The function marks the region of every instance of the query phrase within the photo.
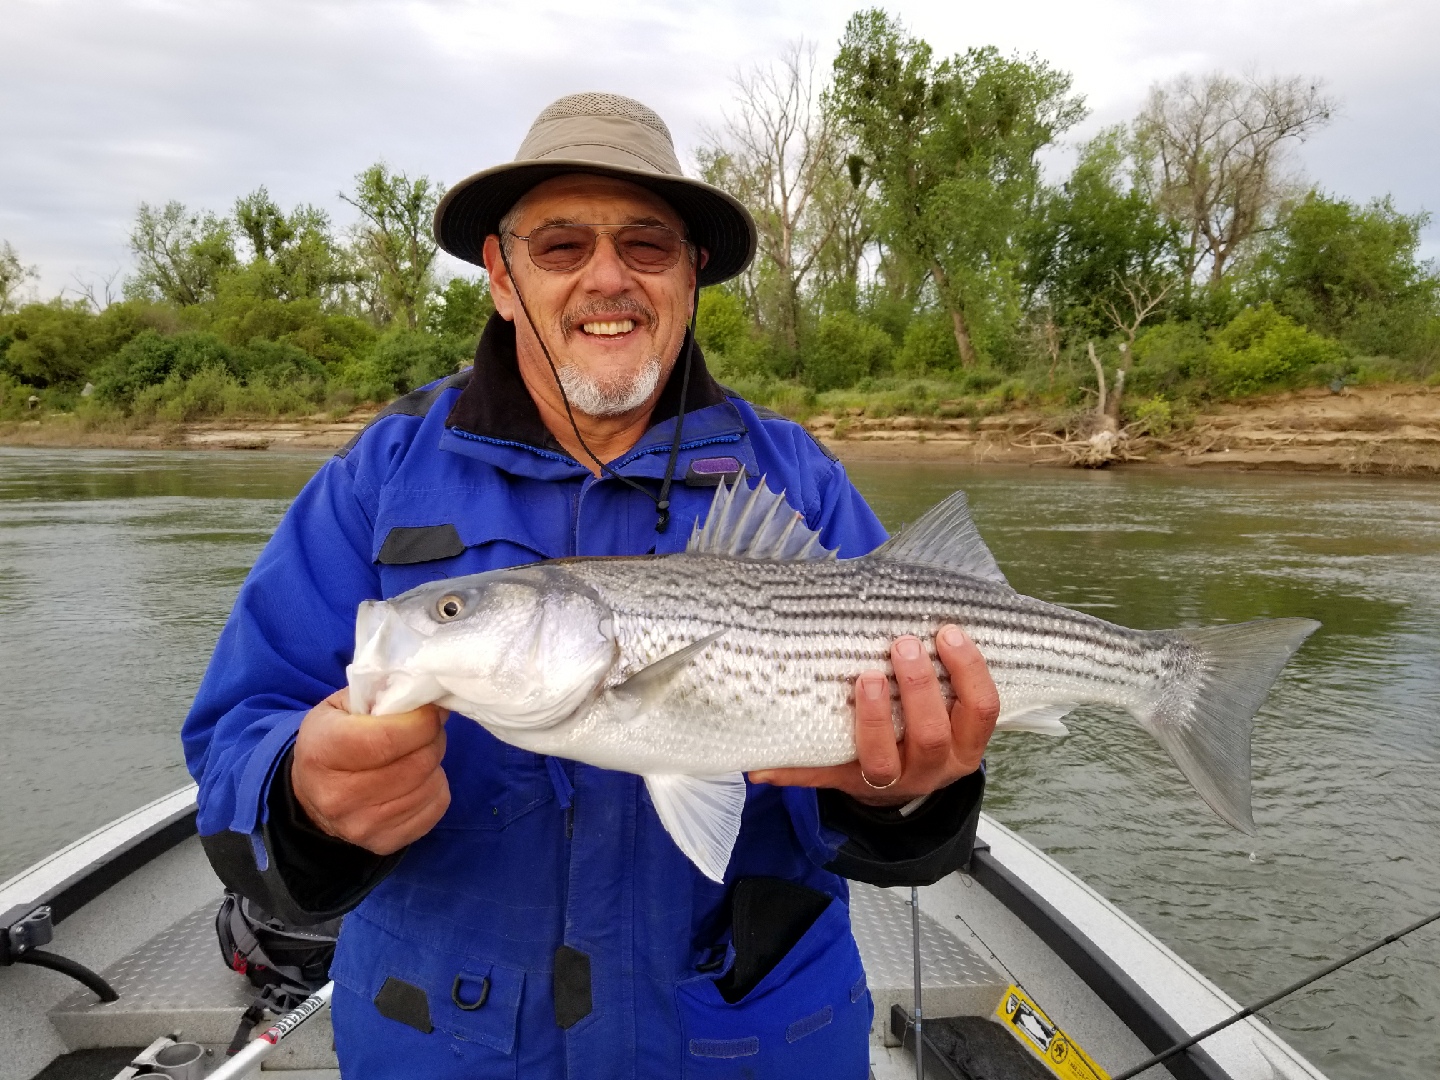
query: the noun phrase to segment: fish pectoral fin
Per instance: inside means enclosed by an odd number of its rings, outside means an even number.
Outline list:
[[[630,715],[637,715],[657,706],[668,693],[677,677],[706,648],[727,631],[723,628],[697,640],[640,670],[612,689],[609,693],[627,704]]]
[[[996,731],[1021,731],[1056,736],[1069,735],[1069,730],[1061,719],[1079,706],[1075,703],[1044,704],[1030,707],[1011,714],[1002,715],[996,724]]]
[[[739,832],[746,796],[746,783],[742,773],[705,777],[677,774],[657,774],[644,777],[651,800],[662,823],[681,851],[711,880],[721,883]]]

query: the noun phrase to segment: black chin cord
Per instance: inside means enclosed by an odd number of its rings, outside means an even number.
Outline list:
[[[561,396],[567,417],[580,447],[602,473],[625,484],[644,495],[655,503],[657,513],[656,532],[663,534],[667,530],[670,518],[669,497],[682,440],[683,425],[695,343],[695,333],[698,317],[699,283],[695,287],[675,430],[658,497],[637,481],[619,473],[608,464],[601,461],[588,445],[580,431],[569,399],[547,346],[525,303],[502,242],[500,246],[501,259],[526,319],[540,345]]]

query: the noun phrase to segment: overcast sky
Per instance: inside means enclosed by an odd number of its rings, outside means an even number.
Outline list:
[[[735,0],[723,3],[647,0],[620,5],[567,0],[0,0],[0,235],[41,270],[43,295],[130,268],[125,238],[139,203],[174,200],[222,211],[262,183],[284,208],[305,201],[327,208],[342,225],[351,219],[336,193],[374,160],[448,182],[510,157],[539,108],[562,94],[594,88],[639,97],[667,119],[688,169],[704,123],[718,121],[737,70],[775,58],[786,42],[803,36],[817,43],[827,61],[853,7],[816,0]],[[1392,192],[1402,210],[1440,209],[1440,86],[1433,52],[1440,39],[1440,4],[1429,0],[1012,0],[1003,3],[901,0],[888,8],[943,55],[984,43],[1037,55],[1072,73],[1092,112],[1072,140],[1132,116],[1149,86],[1182,72],[1229,71],[1318,76],[1342,107],[1332,124],[1299,150],[1298,163],[1313,183],[1356,200]],[[1426,254],[1440,254],[1440,227],[1427,232]]]

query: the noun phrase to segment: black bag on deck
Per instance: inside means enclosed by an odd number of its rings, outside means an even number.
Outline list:
[[[251,901],[227,889],[216,917],[216,932],[226,965],[247,977],[260,993],[244,1014],[228,1053],[233,1054],[242,1048],[267,1010],[278,1016],[293,1009],[327,982],[341,920],[337,919],[305,927],[293,927],[272,916]]]

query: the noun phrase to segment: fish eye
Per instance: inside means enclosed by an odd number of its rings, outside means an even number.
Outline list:
[[[458,617],[464,609],[464,603],[461,597],[454,594],[448,594],[438,601],[435,609],[437,617],[440,621],[451,621]]]

